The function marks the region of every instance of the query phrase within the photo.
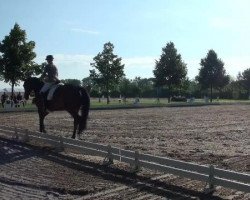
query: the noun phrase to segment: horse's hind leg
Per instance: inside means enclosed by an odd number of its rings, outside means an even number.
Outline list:
[[[74,126],[72,138],[75,139],[76,135],[76,132],[79,125],[79,115],[77,113],[71,112],[70,113],[71,115],[74,119]]]
[[[86,129],[87,121],[87,117],[81,116],[79,116],[80,120],[79,118],[79,124],[78,135],[79,135]]]
[[[78,120],[76,116],[74,119],[74,126],[72,138],[75,139],[76,135],[76,131],[78,126]]]

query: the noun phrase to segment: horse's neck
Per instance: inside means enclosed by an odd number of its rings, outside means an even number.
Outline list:
[[[34,92],[36,97],[40,95],[40,91],[44,84],[45,83],[40,82],[42,83],[40,83],[34,88]]]

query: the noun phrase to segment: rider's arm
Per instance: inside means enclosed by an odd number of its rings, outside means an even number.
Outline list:
[[[56,66],[54,64],[54,77],[56,81],[59,81],[58,76],[58,70]]]
[[[56,67],[56,77],[58,80],[58,69]]]
[[[45,66],[44,70],[40,78],[40,79],[44,79],[46,77],[47,73],[47,66]]]

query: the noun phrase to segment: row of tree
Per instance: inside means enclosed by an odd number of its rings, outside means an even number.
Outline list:
[[[237,80],[233,80],[225,71],[223,61],[219,58],[214,50],[209,50],[205,58],[201,58],[199,73],[194,80],[190,81],[187,76],[187,67],[185,63],[172,42],[167,43],[162,49],[162,53],[158,61],[156,59],[155,68],[153,71],[154,77],[149,79],[137,77],[133,80],[127,79],[124,74],[124,65],[121,58],[114,54],[114,45],[110,42],[104,44],[103,51],[97,54],[93,59],[93,63],[89,63],[92,67],[89,77],[81,79],[82,81],[75,79],[68,79],[62,80],[62,82],[77,85],[92,86],[91,95],[100,97],[101,95],[105,95],[109,104],[109,96],[137,97],[168,97],[170,103],[171,96],[184,96],[201,97],[209,95],[211,101],[215,96],[219,96],[223,98],[248,98],[250,94],[250,68],[238,74]],[[42,71],[45,63],[38,65],[33,61],[36,56],[34,51],[35,45],[34,41],[27,42],[25,30],[22,30],[18,24],[15,24],[13,29],[11,29],[10,34],[5,37],[0,43],[0,79],[10,84],[13,92],[14,86],[19,84],[21,81],[30,76],[38,76]]]
[[[182,87],[173,87],[170,92],[167,86],[159,87],[155,86],[154,78],[144,78],[136,77],[135,79],[131,79],[123,78],[115,88],[109,92],[111,97],[115,97],[117,98],[121,96],[125,98],[127,97],[132,98],[138,97],[151,98],[159,98],[180,97],[181,100],[183,97],[190,98],[202,98],[211,96],[210,89],[203,89],[197,80],[187,80],[183,83]],[[214,89],[212,93],[212,98],[215,99],[219,98],[228,99],[249,99],[249,91],[247,88],[249,87],[249,83],[241,78],[241,76],[238,76],[237,80],[231,80],[226,86],[221,89]],[[94,85],[90,77],[82,79],[82,83],[79,79],[77,82],[73,79],[68,79],[65,83],[87,86],[88,85],[92,85],[90,93],[92,97],[102,97],[104,94],[106,97],[106,92],[101,90],[97,85]],[[244,71],[250,74],[250,70]]]

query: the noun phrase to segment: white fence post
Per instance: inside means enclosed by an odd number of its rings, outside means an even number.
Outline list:
[[[208,184],[208,188],[205,188],[204,192],[207,194],[213,193],[215,191],[214,180],[214,167],[215,166],[211,165],[209,167],[209,173]]]
[[[111,145],[108,145],[107,148],[107,155],[104,159],[103,163],[104,165],[108,165],[113,164],[113,157],[111,147]]]
[[[135,158],[134,163],[134,167],[133,171],[136,172],[138,172],[140,169],[139,155],[139,152],[137,151],[135,151],[134,157],[135,155],[134,160]]]

